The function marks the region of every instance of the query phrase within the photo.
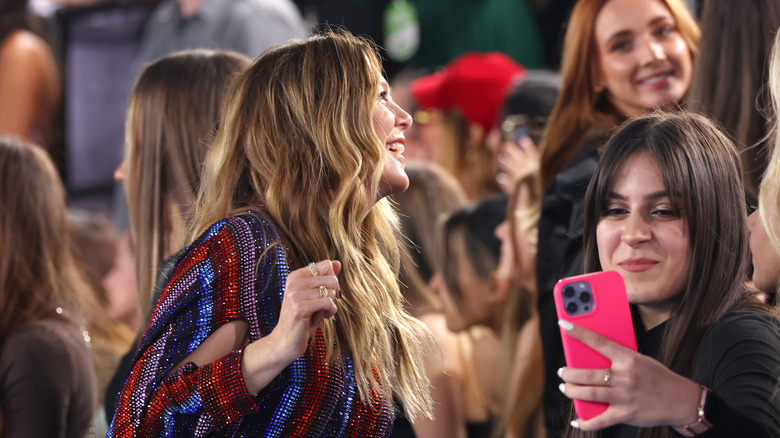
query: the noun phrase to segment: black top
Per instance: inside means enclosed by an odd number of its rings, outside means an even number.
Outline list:
[[[584,223],[585,192],[599,160],[598,147],[604,142],[603,137],[587,142],[563,171],[556,175],[543,196],[541,214],[538,230],[538,245],[536,263],[539,319],[543,353],[545,378],[543,400],[545,421],[548,437],[561,437],[568,424],[568,415],[567,400],[558,389],[561,380],[557,375],[557,370],[565,365],[565,361],[553,296],[553,288],[560,278],[583,274],[582,239]]]
[[[761,438],[780,437],[780,394],[778,390],[778,378],[780,371],[780,320],[764,312],[744,310],[727,314],[709,328],[701,342],[695,357],[692,372],[692,380],[711,389],[705,409],[705,415],[713,424],[713,428],[697,437],[704,438],[723,438],[742,437]],[[635,313],[634,323],[639,352],[658,359],[664,335],[665,323],[646,332]],[[640,428],[625,425],[617,425],[603,431],[602,438],[636,438]],[[673,437],[683,437],[670,427]]]

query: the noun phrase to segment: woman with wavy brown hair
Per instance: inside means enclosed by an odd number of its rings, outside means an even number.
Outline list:
[[[282,436],[387,436],[393,421],[393,395],[399,399],[411,419],[430,413],[431,403],[421,355],[431,335],[423,325],[403,310],[397,279],[399,260],[395,213],[383,197],[406,188],[409,181],[403,169],[404,132],[412,118],[392,101],[375,46],[346,33],[317,36],[267,51],[233,81],[217,135],[207,156],[191,242],[176,263],[157,303],[122,393],[109,437],[185,433],[193,435],[248,436],[275,434]]]

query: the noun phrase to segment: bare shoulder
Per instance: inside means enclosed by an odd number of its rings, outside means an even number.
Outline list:
[[[19,30],[12,33],[5,39],[0,47],[0,59],[5,60],[13,60],[27,62],[45,62],[54,61],[53,53],[49,45],[43,39],[31,32],[26,30]]]

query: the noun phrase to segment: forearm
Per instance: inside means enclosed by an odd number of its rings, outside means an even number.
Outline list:
[[[241,363],[241,371],[247,391],[251,394],[256,394],[264,388],[293,361],[288,359],[284,352],[275,341],[273,333],[268,336],[260,339],[248,345],[244,348],[244,352]]]

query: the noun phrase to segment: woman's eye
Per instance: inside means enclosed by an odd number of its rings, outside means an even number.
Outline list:
[[[630,50],[631,48],[631,43],[628,41],[617,41],[610,46],[610,51],[614,51],[625,52]]]
[[[676,29],[672,26],[670,25],[666,25],[658,28],[655,32],[657,36],[665,36],[673,32]]]
[[[603,218],[604,217],[612,217],[617,216],[624,215],[628,213],[628,210],[618,207],[609,207],[605,209],[604,209],[602,213]]]
[[[387,91],[381,91],[378,97],[379,100],[388,100],[388,97],[389,95]]]
[[[677,218],[680,216],[678,209],[668,208],[657,208],[650,213],[654,215],[663,218]]]

